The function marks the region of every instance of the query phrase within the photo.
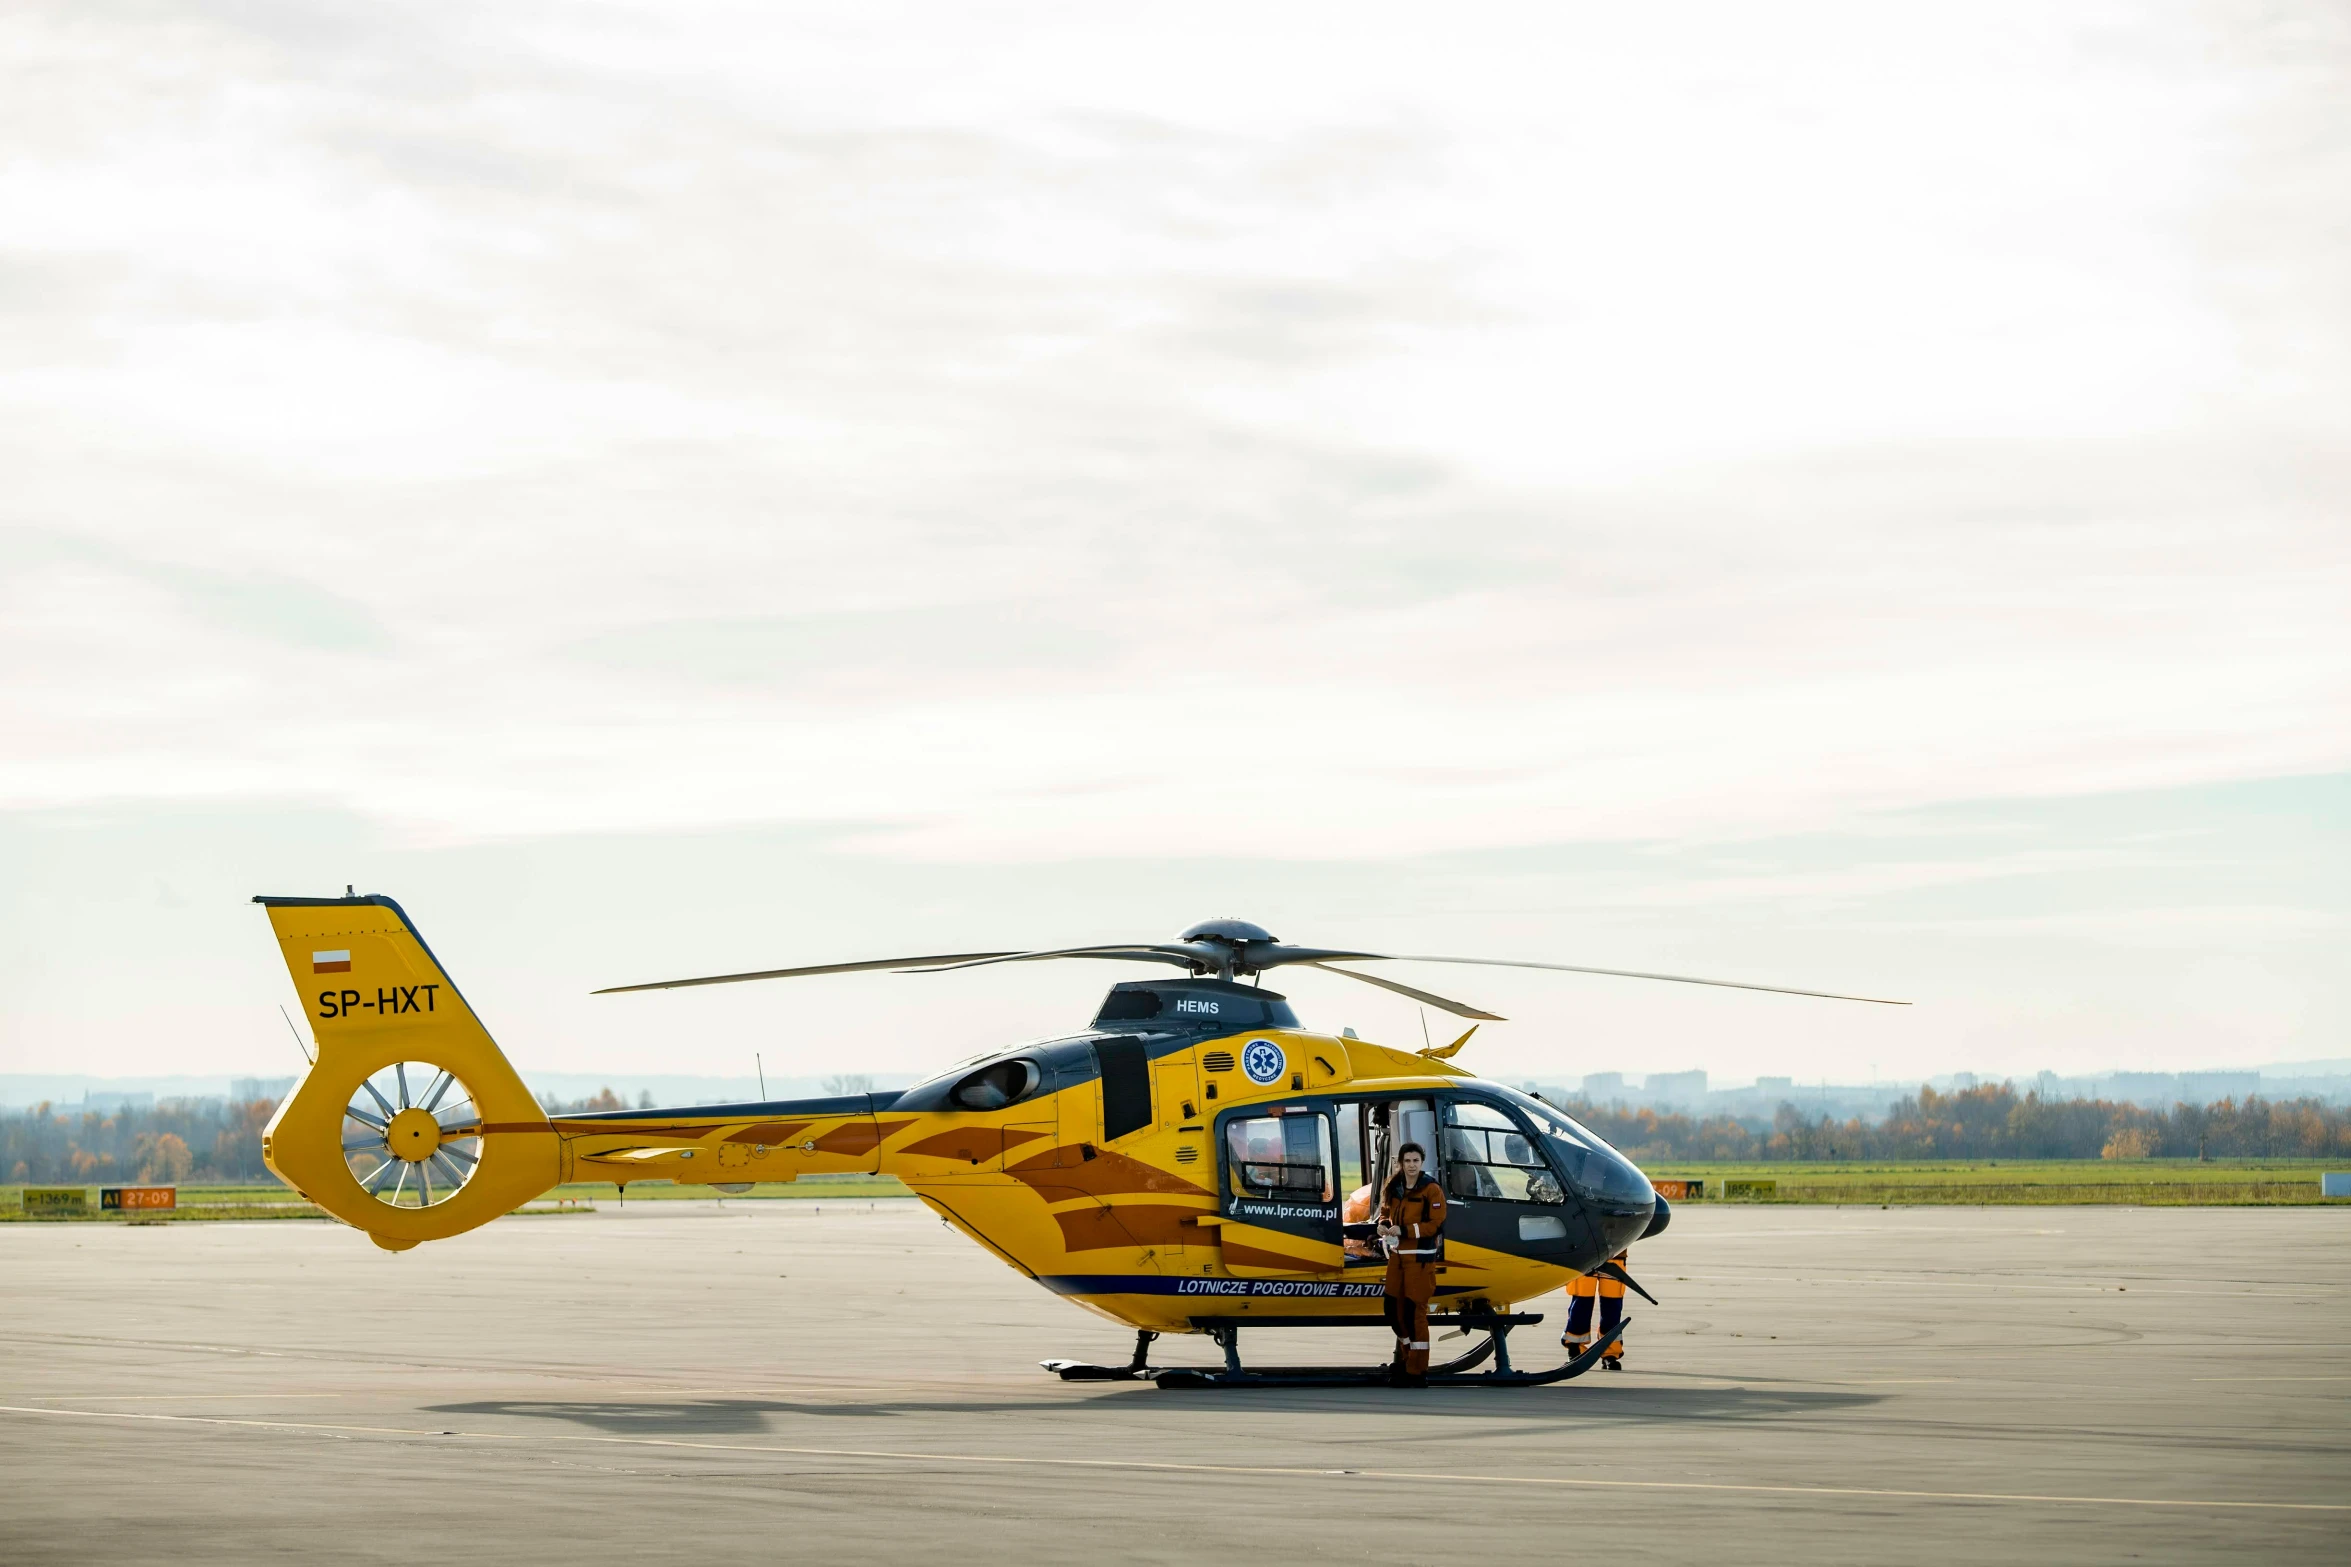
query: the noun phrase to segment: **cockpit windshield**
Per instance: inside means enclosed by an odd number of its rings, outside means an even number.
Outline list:
[[[1496,1089],[1536,1126],[1573,1186],[1604,1203],[1629,1206],[1654,1203],[1654,1190],[1640,1170],[1605,1141],[1558,1108],[1522,1092],[1500,1085],[1484,1085]]]

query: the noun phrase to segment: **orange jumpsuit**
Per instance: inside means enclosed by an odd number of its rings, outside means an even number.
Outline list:
[[[1570,1309],[1562,1344],[1572,1352],[1580,1352],[1588,1346],[1594,1298],[1599,1300],[1600,1331],[1604,1336],[1613,1334],[1622,1316],[1625,1285],[1612,1278],[1583,1274],[1569,1283]],[[1622,1339],[1610,1343],[1604,1359],[1621,1360],[1623,1349]],[[1620,1251],[1612,1260],[1621,1268],[1626,1266],[1629,1252]]]
[[[1372,1204],[1372,1188],[1368,1183],[1349,1194],[1342,1207],[1342,1224],[1351,1226],[1370,1223]],[[1343,1253],[1349,1257],[1368,1257],[1374,1254],[1371,1243],[1362,1239],[1348,1238],[1343,1241]]]
[[[1415,1187],[1407,1191],[1401,1173],[1388,1182],[1380,1220],[1398,1228],[1385,1276],[1385,1312],[1397,1338],[1395,1369],[1415,1378],[1426,1374],[1430,1349],[1429,1306],[1434,1294],[1436,1266],[1442,1253],[1442,1234],[1447,1205],[1442,1187],[1424,1172]]]

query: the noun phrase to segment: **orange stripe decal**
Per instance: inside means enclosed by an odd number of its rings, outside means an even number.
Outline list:
[[[846,1122],[815,1140],[818,1151],[847,1155],[868,1153],[879,1145],[880,1134],[874,1122],[867,1118],[858,1118]]]
[[[1108,1207],[1096,1206],[1054,1213],[1068,1251],[1139,1246],[1196,1246],[1213,1243],[1206,1232],[1190,1222],[1204,1210],[1163,1204],[1122,1204]]]
[[[1158,1193],[1207,1196],[1206,1189],[1172,1173],[1119,1153],[1098,1149],[1091,1160],[1086,1159],[1082,1148],[1065,1145],[1031,1155],[1006,1171],[1029,1185],[1064,1187],[1090,1195],[1104,1196],[1143,1193]]]
[[[724,1141],[772,1146],[789,1142],[813,1123],[802,1121],[789,1123],[779,1122],[766,1122],[753,1125],[730,1135]]]

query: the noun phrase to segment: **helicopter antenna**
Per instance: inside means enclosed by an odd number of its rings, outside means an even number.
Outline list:
[[[1420,1022],[1424,1036],[1424,1049],[1433,1049],[1433,1041],[1430,1036],[1427,1023],[1426,1008],[1421,1008],[1420,1013]]]
[[[768,1097],[764,1082],[764,1075],[763,1062],[759,1052],[755,1052],[755,1069],[758,1074],[761,1098],[763,1102]]]
[[[278,1008],[290,1031],[293,1035],[298,1049],[307,1063],[311,1064],[315,1063],[301,1037],[281,1003]]]

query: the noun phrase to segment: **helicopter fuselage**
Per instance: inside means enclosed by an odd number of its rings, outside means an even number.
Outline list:
[[[1302,1029],[1281,995],[1212,978],[1122,983],[1086,1032],[993,1052],[902,1091],[824,1099],[554,1116],[563,1180],[676,1181],[721,1187],[847,1172],[887,1174],[1005,1263],[1073,1302],[1135,1329],[1186,1331],[1207,1318],[1380,1315],[1385,1256],[1371,1225],[1401,1145],[1418,1142],[1451,1201],[1436,1290],[1442,1304],[1497,1311],[1557,1288],[1662,1225],[1666,1208],[1637,1168],[1558,1109],[1428,1056]]]
[[[1372,1221],[1401,1149],[1416,1143],[1450,1199],[1436,1304],[1482,1321],[1593,1269],[1667,1220],[1666,1206],[1637,1168],[1554,1106],[1451,1065],[1447,1050],[1412,1053],[1304,1028],[1280,994],[1206,974],[1115,985],[1085,1031],[977,1056],[902,1091],[829,1098],[548,1116],[399,906],[384,895],[261,899],[309,1018],[318,1056],[262,1134],[264,1160],[308,1199],[393,1252],[472,1231],[566,1181],[673,1182],[730,1190],[845,1171],[893,1175],[945,1220],[1043,1287],[1142,1332],[1226,1328],[1241,1320],[1378,1318],[1386,1260]]]

